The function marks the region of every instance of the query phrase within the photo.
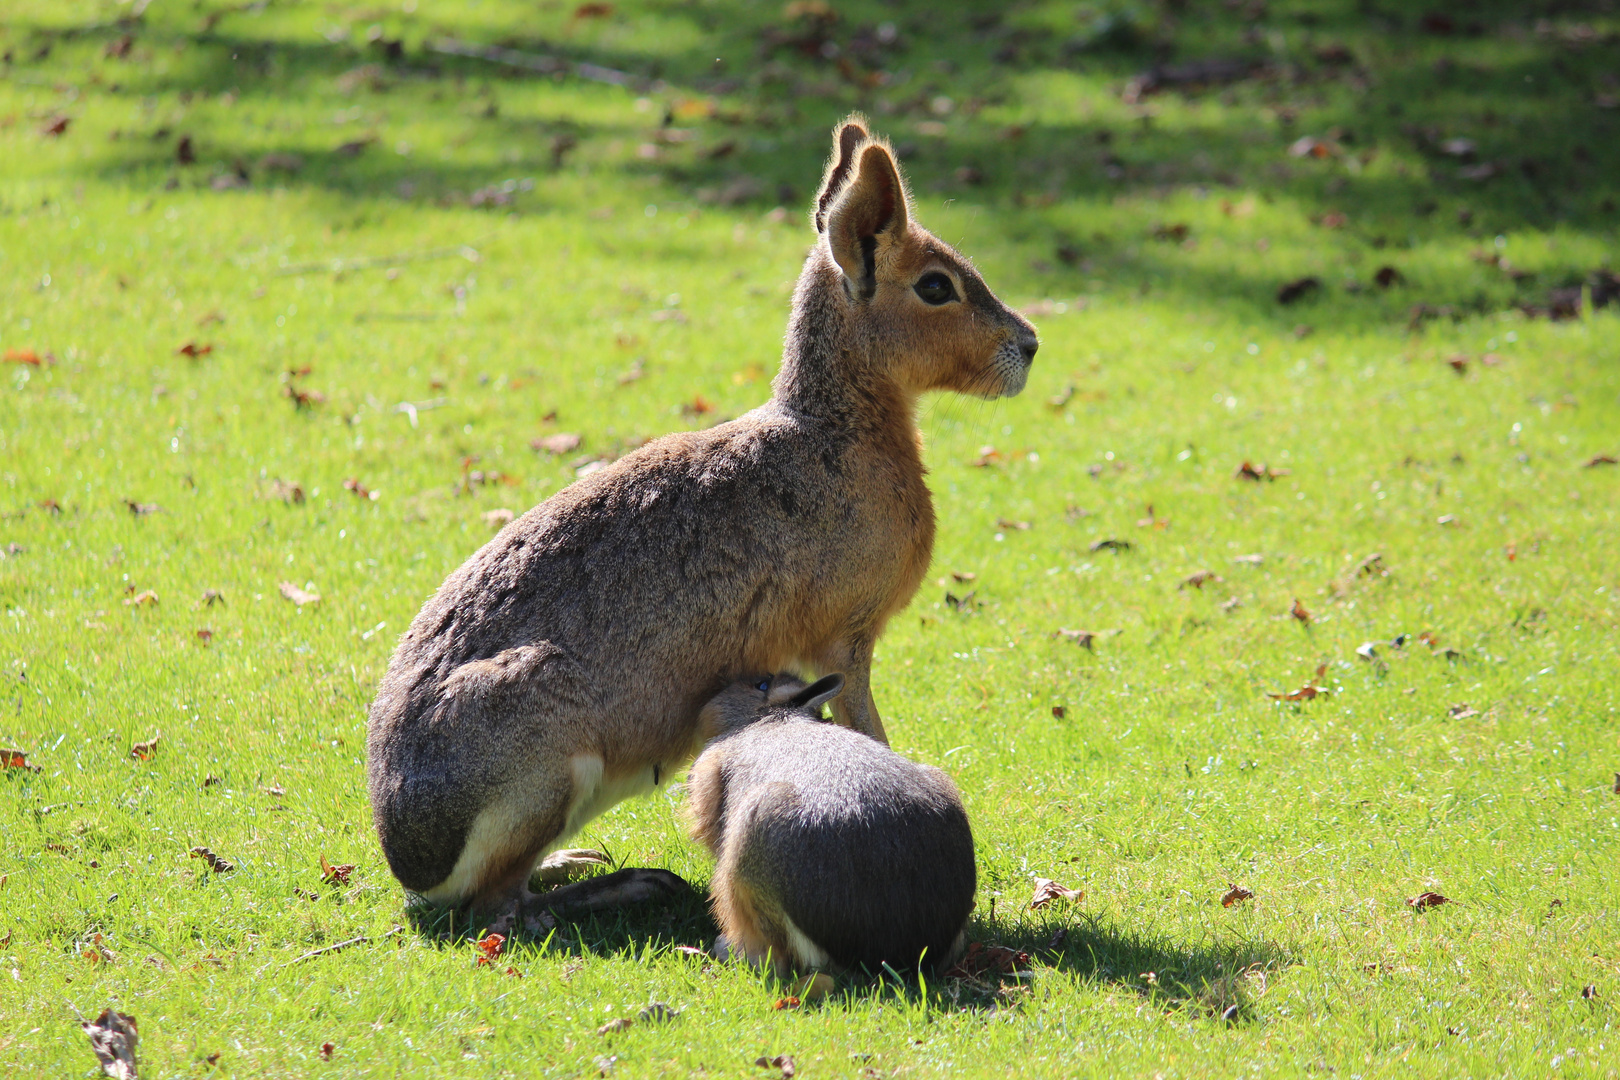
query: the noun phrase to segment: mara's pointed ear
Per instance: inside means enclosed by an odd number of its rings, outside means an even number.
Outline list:
[[[819,711],[822,705],[839,695],[845,686],[845,677],[838,672],[823,677],[793,696],[787,703],[789,707]]]
[[[868,142],[860,152],[855,173],[835,200],[827,213],[826,233],[831,254],[850,282],[853,294],[868,300],[876,291],[875,261],[880,241],[893,241],[905,233],[908,223],[908,195],[895,160],[887,146]]]
[[[818,233],[825,231],[828,208],[848,181],[854,165],[857,151],[869,138],[863,118],[854,113],[835,130],[833,154],[827,165],[817,199],[813,216],[814,225]]]

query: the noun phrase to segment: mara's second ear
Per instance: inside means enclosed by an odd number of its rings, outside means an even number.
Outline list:
[[[814,225],[818,233],[825,231],[828,208],[847,183],[854,165],[857,150],[870,138],[860,115],[856,114],[845,120],[834,133],[834,152],[826,168],[813,215]]]
[[[841,673],[832,673],[821,678],[795,695],[787,703],[792,707],[819,711],[821,706],[837,696],[844,689],[845,679]]]
[[[860,151],[855,174],[827,211],[826,231],[831,254],[853,286],[855,293],[863,298],[870,298],[876,290],[875,260],[880,237],[894,239],[904,234],[908,223],[907,193],[896,162],[888,148],[881,144],[869,143]]]

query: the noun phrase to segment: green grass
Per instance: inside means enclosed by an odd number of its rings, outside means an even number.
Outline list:
[[[1425,33],[1404,5],[1278,2],[1253,22],[1229,5],[1017,5],[1000,22],[945,6],[848,3],[829,33],[872,88],[763,35],[807,32],[773,3],[624,3],[608,18],[576,18],[573,4],[150,5],[13,3],[0,21],[0,347],[49,358],[3,365],[0,481],[0,738],[40,768],[0,776],[0,1069],[86,1076],[93,1060],[76,1022],[111,1004],[139,1018],[144,1075],[596,1075],[707,1074],[768,1077],[755,1058],[791,1053],[802,1075],[1616,1075],[1620,987],[1620,757],[1614,685],[1620,670],[1620,467],[1581,467],[1620,448],[1620,308],[1557,322],[1524,314],[1604,264],[1620,239],[1616,15],[1604,5],[1458,5],[1456,34]],[[423,933],[377,851],[363,789],[364,711],[394,642],[430,591],[492,533],[485,512],[528,507],[571,481],[572,463],[530,450],[532,438],[575,431],[589,454],[744,412],[767,394],[829,125],[859,107],[903,149],[924,223],[972,255],[1004,300],[1034,307],[1044,343],[1025,394],[1007,402],[930,399],[921,415],[940,520],[934,574],[879,647],[875,691],[897,749],[952,772],[974,819],[981,881],[972,938],[1029,950],[1029,977],[905,987],[846,980],[832,999],[794,1012],[751,971],[687,958],[714,935],[701,900],[563,929],[480,969],[472,943]],[[614,809],[580,838],[624,860],[707,881],[709,859],[679,832],[676,792]],[[1233,84],[1122,101],[1124,81],[1153,62],[1216,55],[1267,61],[1269,71]],[[628,70],[636,87],[529,74],[425,49],[445,35]],[[1469,181],[1439,143],[1465,136],[1500,175]],[[682,1010],[673,1022],[594,1034],[653,999]],[[1028,910],[1035,875],[1086,891],[1084,900]],[[1291,158],[1292,141],[1336,129],[1342,155]],[[863,53],[856,38],[888,20],[902,47]],[[1327,697],[1279,703],[1322,665]],[[1285,307],[1276,289],[1306,274],[1323,288]],[[346,887],[321,882],[321,857],[358,866]],[[1263,483],[1233,477],[1243,460],[1292,471]],[[201,844],[236,864],[217,875],[187,853]],[[1404,900],[1430,889],[1456,902],[1416,914]],[[285,581],[323,596],[300,609],[278,594]],[[1369,663],[1356,647],[1413,634]],[[134,761],[130,745],[162,733],[155,757]],[[1101,631],[1087,652],[1056,631]],[[1229,882],[1256,895],[1223,909]],[[325,396],[299,409],[288,387]]]

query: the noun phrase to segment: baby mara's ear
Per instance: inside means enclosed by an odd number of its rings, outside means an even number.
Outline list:
[[[826,213],[826,233],[831,254],[847,278],[853,296],[869,300],[876,292],[876,261],[885,251],[904,237],[909,222],[908,195],[897,163],[886,145],[868,142],[858,153],[854,175],[835,198]]]
[[[838,672],[823,677],[794,695],[787,703],[789,707],[819,713],[822,705],[838,696],[844,688],[846,678]]]
[[[828,163],[812,217],[817,233],[824,232],[829,207],[849,180],[855,161],[856,153],[869,138],[863,118],[858,114],[852,114],[834,132],[834,154]]]

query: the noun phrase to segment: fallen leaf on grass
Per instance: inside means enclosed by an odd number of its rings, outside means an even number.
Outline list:
[[[628,1029],[634,1025],[634,1020],[629,1017],[619,1017],[608,1021],[597,1028],[595,1033],[599,1036],[604,1036],[621,1032]]]
[[[975,582],[977,577],[976,573],[969,571],[952,571],[950,576],[957,582],[965,584]]]
[[[1620,459],[1608,454],[1598,454],[1593,457],[1583,464],[1582,468],[1592,468],[1607,465],[1613,465],[1620,463]]]
[[[1442,895],[1431,891],[1421,893],[1416,896],[1409,898],[1405,901],[1407,905],[1420,912],[1432,907],[1455,902]]]
[[[1031,527],[1030,522],[1011,519],[1003,517],[998,517],[996,525],[1000,529],[1014,531],[1028,531]]]
[[[300,607],[313,603],[321,602],[321,596],[317,593],[307,591],[289,582],[281,582],[278,587],[281,596]]]
[[[218,855],[205,846],[197,846],[190,849],[190,857],[203,859],[212,871],[218,873],[231,873],[235,868],[234,864],[228,860]]]
[[[490,934],[476,942],[476,947],[480,951],[474,966],[491,966],[504,950],[506,939],[504,935],[498,934]]]
[[[126,499],[124,501],[127,507],[134,516],[146,516],[163,511],[159,505],[151,503],[142,503],[134,500]]]
[[[0,748],[0,769],[10,769],[14,768],[38,772],[42,767],[33,765],[28,762],[26,753],[20,749],[8,748]]]
[[[1317,685],[1313,682],[1308,682],[1296,690],[1284,693],[1277,693],[1267,692],[1267,696],[1274,699],[1294,702],[1312,700],[1317,696],[1327,696],[1331,693],[1327,688]],[[1319,681],[1324,677],[1327,665],[1325,663],[1318,666],[1315,672],[1314,679]]]
[[[957,597],[947,590],[943,601],[948,609],[960,611],[973,611],[976,605],[975,600],[976,590],[971,590],[961,597]]]
[[[700,395],[696,395],[690,402],[683,403],[680,408],[681,415],[690,418],[708,414],[715,410],[715,405]]]
[[[1091,543],[1089,550],[1092,554],[1104,550],[1127,551],[1132,548],[1131,542],[1115,538],[1102,538]]]
[[[1204,584],[1211,581],[1220,582],[1225,580],[1210,570],[1199,570],[1190,575],[1178,585],[1178,590],[1184,590],[1190,587],[1201,590]]]
[[[976,467],[987,467],[1001,463],[1004,459],[1000,451],[991,445],[980,446],[978,456],[972,464]]]
[[[1620,772],[1615,773],[1615,782],[1612,790],[1614,794],[1620,795]]]
[[[1388,576],[1389,572],[1383,565],[1381,553],[1371,553],[1356,565],[1355,573],[1359,575],[1369,575]]]
[[[224,603],[224,598],[222,592],[216,589],[206,589],[202,596],[202,602],[203,606],[210,606],[217,602]]]
[[[323,1043],[319,1049],[319,1054],[322,1060],[327,1061],[331,1060],[335,1052],[336,1047],[334,1043],[329,1041]]]
[[[1150,527],[1159,530],[1166,530],[1170,524],[1169,519],[1156,517],[1153,504],[1146,504],[1144,517],[1136,521],[1137,527],[1146,528]]]
[[[1379,288],[1387,289],[1394,285],[1404,282],[1404,276],[1396,267],[1386,265],[1379,268],[1374,276],[1374,282]]]
[[[1306,135],[1296,140],[1288,147],[1288,155],[1295,157],[1309,157],[1321,159],[1332,156],[1339,151],[1338,145],[1333,141],[1314,136]]]
[[[186,356],[194,359],[212,353],[214,346],[210,343],[199,345],[194,341],[189,341],[177,350],[177,354]]]
[[[796,1074],[796,1065],[793,1056],[784,1054],[771,1057],[760,1056],[755,1063],[757,1067],[779,1070],[782,1080],[790,1080]],[[782,1007],[779,1002],[777,1007]]]
[[[155,755],[156,750],[161,740],[161,733],[154,735],[149,741],[135,743],[131,748],[130,753],[132,758],[142,761],[151,760]]]
[[[801,1004],[801,999],[795,996],[790,995],[779,999],[772,1006],[773,1010],[788,1010],[797,1009]]]
[[[285,481],[278,477],[271,481],[270,490],[270,495],[281,500],[289,505],[302,504],[305,500],[305,493],[300,485],[294,482]]]
[[[1321,287],[1321,283],[1319,279],[1313,276],[1306,276],[1284,284],[1278,290],[1276,298],[1279,303],[1286,305],[1293,304]]]
[[[205,645],[209,644],[214,636],[214,632],[209,628],[200,628],[195,631],[195,637]]]
[[[559,433],[530,441],[531,448],[538,452],[543,452],[556,456],[560,456],[576,450],[582,444],[582,437],[575,433]]]
[[[1090,651],[1094,651],[1094,643],[1096,639],[1106,636],[1112,636],[1120,631],[1112,630],[1095,631],[1060,628],[1052,635],[1063,637]]]
[[[52,137],[58,137],[64,134],[72,122],[71,117],[59,115],[48,120],[39,130],[41,134]]]
[[[1076,392],[1076,386],[1071,383],[1066,386],[1064,390],[1048,399],[1048,405],[1055,410],[1062,410],[1074,396]]]
[[[1251,890],[1233,883],[1229,883],[1229,889],[1221,898],[1222,907],[1229,907],[1254,898],[1254,894]]]
[[[159,599],[156,593],[152,590],[145,590],[132,597],[127,598],[122,602],[127,606],[141,606],[159,603]]]
[[[9,363],[19,363],[37,367],[41,365],[41,358],[35,350],[26,348],[8,348],[4,354],[5,361]]]
[[[349,884],[350,878],[356,868],[354,864],[342,864],[334,865],[329,863],[323,853],[320,857],[320,863],[323,881],[333,885],[345,886]]]
[[[1062,705],[1055,705],[1050,708],[1054,719],[1063,719],[1066,715],[1066,707]]]
[[[1002,975],[1017,969],[1030,960],[1029,954],[1006,946],[994,945],[987,946],[981,942],[973,942],[959,961],[945,973],[945,978],[978,978],[985,975]]]
[[[1455,373],[1461,376],[1466,375],[1469,358],[1464,354],[1457,354],[1448,358],[1447,363]]]
[[[343,488],[351,492],[358,498],[369,501],[376,501],[380,496],[380,492],[369,489],[356,478],[347,478],[342,481]]]
[[[704,949],[692,946],[676,946],[674,952],[678,955],[690,958],[700,959],[705,961],[713,959],[712,955]]]
[[[1266,464],[1256,466],[1246,458],[1235,471],[1234,477],[1258,482],[1262,480],[1273,481],[1278,477],[1290,475],[1293,470],[1286,468],[1274,468]]]
[[[1313,618],[1312,614],[1306,609],[1298,598],[1295,598],[1289,612],[1291,616],[1303,624],[1310,624]]]
[[[1057,899],[1080,901],[1084,899],[1086,892],[1063,886],[1054,880],[1037,877],[1034,884],[1034,890],[1030,904],[1031,909],[1042,909]]]
[[[493,528],[501,528],[515,519],[515,512],[508,508],[498,508],[484,512],[481,516],[485,524]]]
[[[135,1080],[138,1075],[136,1048],[139,1039],[136,1018],[117,1012],[109,1008],[105,1010],[93,1021],[82,1022],[81,1027],[85,1032],[104,1075],[122,1080]]]
[[[1587,984],[1582,988],[1580,996],[1586,1000],[1590,1000],[1594,999],[1598,996],[1595,985],[1591,984]]]
[[[1456,515],[1450,514],[1440,515],[1436,520],[1437,524],[1444,526],[1453,526],[1457,524],[1459,520]]]
[[[1480,715],[1479,711],[1466,703],[1458,703],[1449,707],[1447,711],[1448,716],[1454,719],[1467,719]]]

